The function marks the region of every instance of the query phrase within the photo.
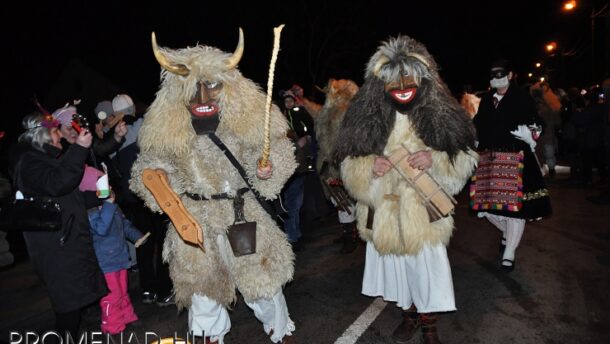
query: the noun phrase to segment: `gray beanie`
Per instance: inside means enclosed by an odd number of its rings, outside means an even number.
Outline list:
[[[100,101],[96,106],[94,110],[95,115],[98,119],[102,120],[113,114],[113,107],[111,102],[107,100],[103,100],[105,101]],[[105,113],[105,117],[104,115],[100,116],[101,111]]]

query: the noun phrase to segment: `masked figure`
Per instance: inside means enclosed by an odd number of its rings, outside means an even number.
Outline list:
[[[358,85],[354,81],[345,79],[330,79],[327,85],[323,90],[326,95],[325,102],[315,118],[315,131],[319,148],[316,167],[324,187],[326,197],[334,204],[338,212],[338,219],[342,226],[342,236],[335,241],[342,242],[341,253],[351,253],[357,246],[359,241],[355,224],[356,219],[355,202],[349,196],[342,185],[339,167],[332,163],[331,155],[335,145],[339,128],[352,99],[359,89]]]
[[[539,220],[550,215],[552,211],[548,189],[546,187],[535,152],[539,131],[539,125],[544,121],[539,117],[534,101],[527,91],[513,84],[514,75],[511,61],[504,59],[499,59],[492,62],[490,70],[490,91],[483,95],[474,122],[477,132],[479,153],[493,155],[497,153],[522,155],[519,179],[521,183],[519,200],[520,206],[512,208],[496,204],[492,207],[473,207],[478,217],[486,219],[501,231],[502,237],[500,247],[502,258],[500,265],[504,271],[509,272],[515,268],[515,254],[524,233],[526,221]],[[481,163],[476,172],[476,176],[484,176],[489,179],[508,175],[506,166],[486,167]],[[498,191],[494,190],[495,194],[506,195],[506,190]],[[510,184],[498,178],[505,186]],[[492,199],[502,199],[494,194]],[[552,107],[559,107],[558,103]]]
[[[133,167],[130,188],[143,199],[151,209],[158,212],[162,209],[140,176],[151,169],[163,174],[173,193],[187,212],[202,228],[202,248],[184,241],[173,224],[169,228],[163,251],[164,260],[168,262],[175,290],[177,307],[189,307],[189,330],[211,342],[222,342],[231,325],[226,307],[235,301],[237,288],[274,343],[293,341],[294,322],[290,319],[281,287],[293,278],[294,255],[285,235],[262,206],[265,200],[275,199],[295,168],[294,147],[285,134],[288,128],[286,121],[276,106],[271,109],[271,148],[268,168],[258,167],[257,161],[261,154],[264,132],[265,95],[255,83],[241,75],[236,67],[243,53],[243,35],[240,29],[240,42],[232,55],[212,47],[200,45],[178,50],[158,48],[153,34],[153,51],[162,68],[160,90],[145,116],[138,139],[141,152]],[[255,229],[254,242],[248,237],[249,253],[238,252],[228,236],[238,224],[253,224]],[[233,163],[225,151],[235,157]],[[253,190],[261,196],[258,200]]]
[[[392,335],[396,343],[407,343],[418,328],[422,327],[424,343],[439,343],[435,313],[456,310],[451,273],[446,250],[454,225],[451,215],[434,220],[429,217],[425,200],[416,190],[393,166],[388,158],[398,149],[406,149],[411,153],[407,161],[411,168],[426,172],[449,194],[456,194],[462,189],[477,163],[477,154],[472,150],[476,133],[468,115],[452,95],[438,74],[436,62],[422,44],[407,36],[400,36],[383,43],[368,62],[364,83],[350,105],[339,131],[334,157],[336,162],[341,162],[341,173],[345,187],[357,201],[357,218],[359,234],[367,243],[362,293],[369,296],[383,296],[384,300],[393,301],[404,311],[402,321]]]

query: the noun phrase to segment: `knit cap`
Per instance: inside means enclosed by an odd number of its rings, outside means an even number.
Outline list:
[[[55,110],[52,114],[53,118],[60,122],[61,126],[70,126],[73,119],[73,115],[77,114],[77,108],[71,105],[67,105],[57,110]]]
[[[132,99],[126,94],[117,94],[112,101],[112,107],[115,114],[121,112],[127,115],[135,116],[135,106]]]

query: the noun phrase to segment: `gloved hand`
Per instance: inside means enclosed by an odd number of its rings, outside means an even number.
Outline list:
[[[537,144],[532,135],[532,131],[529,129],[527,125],[519,125],[516,130],[511,131],[511,135],[512,133],[516,138],[525,142],[529,145],[533,153],[535,150],[536,144]]]
[[[539,125],[535,123],[533,124],[528,126],[528,127],[532,133],[532,136],[535,141],[537,141],[541,135],[541,134],[543,130],[542,125]]]

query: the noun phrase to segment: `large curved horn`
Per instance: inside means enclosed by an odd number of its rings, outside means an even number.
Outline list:
[[[315,89],[322,93],[326,94],[328,91],[328,86],[324,88],[322,88],[317,85],[315,85]]]
[[[187,76],[190,71],[185,65],[181,64],[176,65],[172,64],[169,60],[160,50],[157,44],[156,37],[153,31],[151,35],[152,41],[152,46],[155,57],[160,65],[165,69],[170,72],[183,76]]]
[[[387,63],[389,62],[389,58],[387,56],[383,55],[382,55],[377,62],[374,67],[373,72],[375,76],[379,76],[380,69]]]
[[[243,31],[241,27],[239,29],[239,39],[238,44],[232,56],[226,59],[225,62],[227,69],[232,69],[236,67],[241,59],[243,54],[244,48],[244,40]]]

